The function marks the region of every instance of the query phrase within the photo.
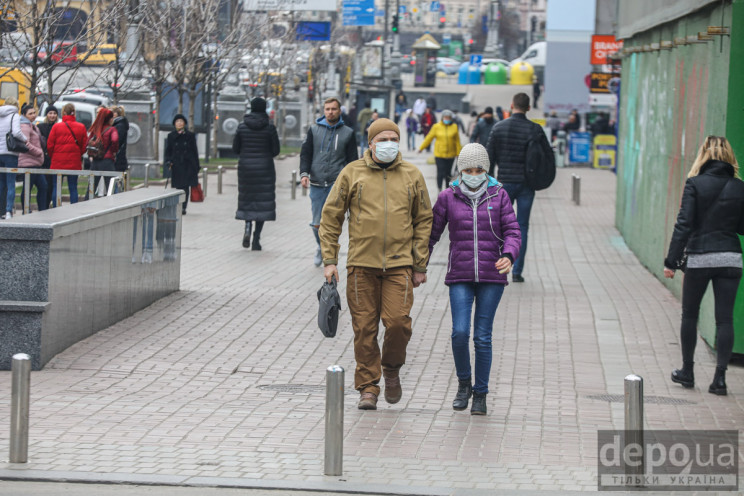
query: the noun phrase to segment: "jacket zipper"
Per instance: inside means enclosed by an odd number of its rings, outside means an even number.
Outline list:
[[[475,268],[475,282],[477,283],[479,282],[478,269],[478,232],[477,219],[478,221],[477,212],[477,202],[473,202],[473,211],[474,233],[474,260]]]
[[[361,213],[361,203],[362,195],[363,185],[360,184],[359,188],[358,199],[358,208],[359,212],[358,213],[357,222],[360,223]]]
[[[452,250],[450,250],[448,266],[447,274],[448,273],[451,271],[452,265]]]
[[[386,247],[387,225],[388,220],[387,209],[387,203],[386,180],[386,170],[383,170],[383,185],[384,207],[384,228],[383,247],[383,251],[382,255],[383,257],[383,261],[382,265],[383,273],[386,269]]]

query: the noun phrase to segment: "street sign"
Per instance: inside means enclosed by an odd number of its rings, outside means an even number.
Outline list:
[[[374,0],[344,0],[343,5],[343,26],[374,26],[375,22],[375,7]]]
[[[272,11],[276,10],[289,11],[336,11],[336,0],[245,0],[243,3],[243,11]]]
[[[443,44],[447,45],[450,44],[451,40],[451,35],[449,34],[444,34],[443,37]]]
[[[590,93],[610,93],[610,90],[608,86],[609,81],[614,77],[612,74],[592,72],[590,76]]]
[[[331,22],[320,22],[298,21],[296,29],[296,39],[299,41],[326,41],[330,40],[331,30]]]
[[[406,14],[407,10],[405,5],[400,5],[399,8],[399,14]]]
[[[438,12],[440,9],[440,2],[435,0],[436,1],[432,1],[430,5],[430,11],[433,12]]]
[[[482,55],[470,55],[470,65],[479,66],[482,64]]]

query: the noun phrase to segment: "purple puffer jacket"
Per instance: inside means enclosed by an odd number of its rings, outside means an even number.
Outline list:
[[[508,284],[506,274],[500,274],[495,267],[496,261],[503,256],[509,255],[513,262],[518,256],[521,244],[521,234],[511,202],[506,192],[496,180],[489,176],[489,185],[486,192],[478,201],[477,208],[473,208],[472,203],[462,192],[457,181],[440,193],[433,209],[433,224],[429,244],[430,254],[435,245],[440,239],[446,225],[449,224],[450,249],[445,284],[468,282],[482,282]],[[473,229],[477,221],[477,229]],[[474,249],[477,241],[477,251]]]

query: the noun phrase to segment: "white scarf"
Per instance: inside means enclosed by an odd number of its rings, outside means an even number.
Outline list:
[[[488,180],[485,180],[477,190],[471,191],[467,185],[461,180],[459,184],[460,189],[467,198],[468,198],[475,204],[480,197],[485,193],[488,186]]]

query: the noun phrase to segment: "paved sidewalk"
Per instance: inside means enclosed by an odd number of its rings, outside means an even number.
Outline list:
[[[216,177],[211,176],[206,203],[190,205],[183,227],[181,291],[61,353],[33,377],[29,464],[0,464],[0,478],[210,486],[424,495],[474,495],[515,490],[596,490],[597,429],[623,428],[623,377],[632,372],[645,378],[647,428],[736,429],[744,416],[744,369],[729,369],[730,396],[715,397],[706,392],[714,370],[713,356],[701,342],[696,355],[698,387],[687,391],[669,381],[669,372],[680,363],[678,336],[680,303],[636,260],[614,228],[615,175],[582,168],[582,206],[570,203],[571,170],[560,169],[554,187],[538,194],[533,209],[524,284],[510,284],[498,309],[493,337],[494,357],[486,418],[451,410],[456,383],[449,339],[451,320],[444,278],[447,250],[444,242],[433,253],[428,283],[415,291],[414,330],[406,366],[402,369],[403,399],[397,406],[380,401],[378,411],[357,411],[353,380],[352,334],[344,297],[339,336],[325,340],[316,326],[317,290],[322,282],[322,269],[313,267],[314,238],[309,228],[310,202],[304,195],[290,201],[289,177],[299,158],[278,162],[278,221],[265,224],[261,253],[241,248],[242,223],[235,220],[236,172],[226,173],[224,195],[216,195]],[[323,477],[324,391],[325,368],[336,363],[346,368],[344,476]],[[10,374],[3,372],[0,423],[8,425]],[[423,171],[434,190],[435,166],[425,164],[425,156],[406,153]],[[8,428],[0,430],[0,451],[8,453]],[[342,271],[340,292],[344,296],[346,271]]]

